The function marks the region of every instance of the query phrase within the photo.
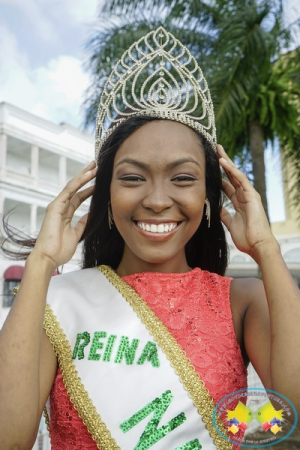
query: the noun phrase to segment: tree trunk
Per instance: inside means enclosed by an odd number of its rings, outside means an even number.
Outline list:
[[[250,150],[252,158],[253,169],[254,183],[254,187],[260,195],[262,203],[269,221],[268,206],[266,192],[266,178],[265,169],[264,154],[263,131],[262,127],[258,121],[252,121],[248,123],[249,134],[249,138]]]

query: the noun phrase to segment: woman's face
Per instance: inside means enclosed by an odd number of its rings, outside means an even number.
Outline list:
[[[159,120],[146,123],[125,140],[116,153],[111,184],[111,205],[114,222],[125,243],[123,256],[116,273],[122,276],[141,271],[184,272],[189,270],[185,255],[185,246],[199,226],[203,215],[204,202],[206,197],[205,180],[205,158],[201,144],[195,133],[187,126],[173,121]]]

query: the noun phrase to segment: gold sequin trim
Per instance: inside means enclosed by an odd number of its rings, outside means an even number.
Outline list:
[[[213,423],[212,417],[215,406],[214,402],[203,382],[200,378],[191,362],[187,357],[185,353],[174,337],[135,290],[130,287],[124,280],[117,275],[115,271],[108,266],[102,265],[97,267],[126,299],[152,336],[163,351],[181,382],[191,398],[207,429],[215,445],[218,450],[233,450],[233,445],[221,436],[216,429]],[[216,414],[216,422],[220,431],[228,438],[228,434],[218,414]]]
[[[20,285],[16,286],[13,288],[13,292],[15,298],[20,288]]]
[[[83,422],[86,426],[97,446],[101,450],[121,450],[105,425],[92,402],[79,376],[72,358],[72,351],[66,336],[53,312],[48,304],[46,306],[44,322],[44,328],[58,358],[59,365],[62,375],[63,381],[70,399]]]
[[[49,438],[51,438],[50,435],[50,421],[48,413],[46,406],[45,405],[45,409],[44,407],[43,413],[45,421],[46,426],[49,434]]]

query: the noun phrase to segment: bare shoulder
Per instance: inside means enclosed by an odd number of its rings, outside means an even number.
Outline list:
[[[236,326],[241,337],[246,358],[251,362],[259,375],[266,389],[270,386],[270,368],[269,364],[270,358],[270,326],[269,311],[263,283],[260,279],[253,278],[232,279],[230,294],[230,298],[233,314],[236,318]]]
[[[248,309],[249,306],[255,302],[259,302],[264,301],[265,297],[265,293],[264,289],[263,282],[257,278],[238,278],[232,280],[230,290],[230,298],[233,303],[239,305],[244,309]]]

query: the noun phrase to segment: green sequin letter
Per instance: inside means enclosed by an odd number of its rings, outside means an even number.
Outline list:
[[[141,365],[144,364],[145,360],[150,361],[153,367],[158,367],[160,366],[160,362],[158,358],[157,348],[156,344],[150,341],[145,345],[145,346],[141,355],[137,362],[137,364]]]
[[[185,413],[181,413],[170,421],[165,425],[157,429],[159,423],[174,397],[170,390],[168,390],[159,397],[154,400],[127,420],[122,423],[120,427],[124,433],[126,433],[151,413],[155,413],[148,423],[139,441],[133,450],[146,450],[152,446],[176,428],[186,421]]]
[[[84,332],[82,333],[78,333],[77,336],[76,341],[73,352],[72,359],[76,359],[77,354],[79,360],[84,359],[84,347],[85,347],[89,344],[90,340],[90,335],[88,332]],[[82,343],[79,341],[83,340],[83,342]]]
[[[196,439],[191,441],[181,446],[176,448],[175,450],[201,450],[202,448],[202,447],[198,439]]]
[[[129,343],[129,338],[125,336],[122,336],[121,341],[118,348],[117,354],[115,359],[115,363],[121,363],[123,359],[124,356],[125,358],[127,366],[128,365],[132,365],[134,361],[135,356],[139,341],[139,339],[133,339],[131,345]]]
[[[92,360],[96,361],[100,360],[100,356],[102,356],[97,352],[98,348],[100,350],[102,349],[104,345],[103,343],[99,341],[101,338],[105,338],[107,335],[107,333],[105,332],[95,332],[94,335],[90,351],[88,358],[88,360]]]
[[[117,337],[116,335],[110,335],[108,339],[108,341],[105,350],[104,354],[103,361],[109,362],[110,360],[113,349],[114,344]]]

